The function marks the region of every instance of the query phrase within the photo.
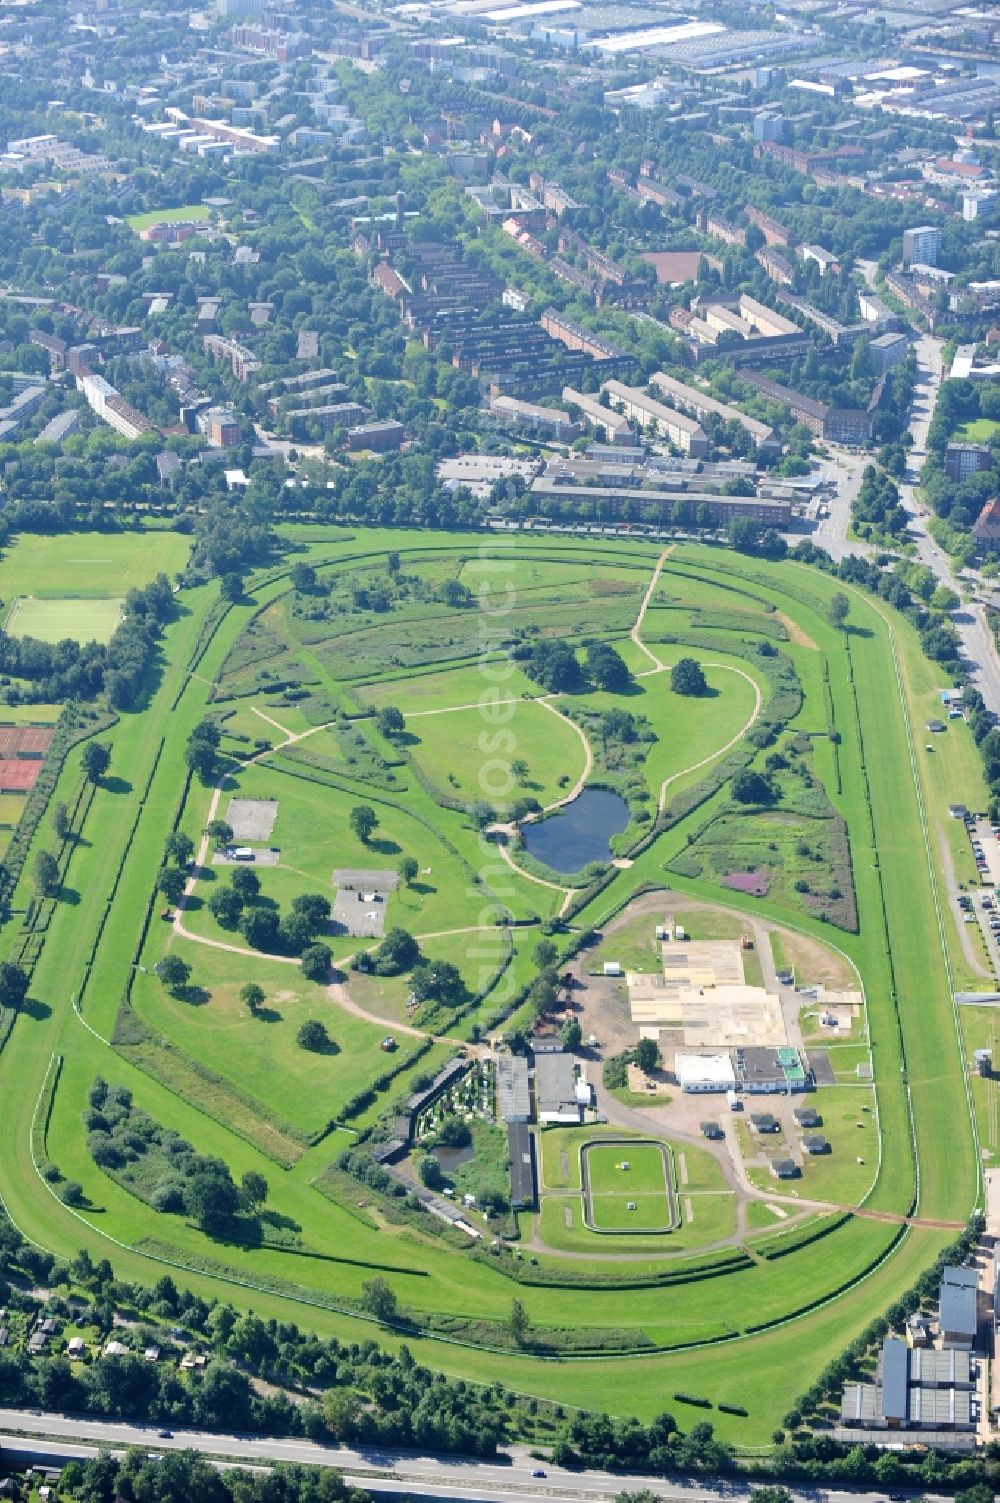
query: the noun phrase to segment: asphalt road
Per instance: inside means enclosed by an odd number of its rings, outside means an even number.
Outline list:
[[[915,491],[926,456],[927,435],[942,378],[941,341],[924,332],[915,343],[918,371],[910,423],[913,446],[909,453],[907,471],[900,485],[900,501],[909,515],[908,534],[916,545],[918,560],[930,567],[940,582],[961,596],[963,591],[947,557],[927,531],[928,516],[918,506]],[[819,469],[837,488],[829,503],[830,513],[807,536],[837,560],[850,553],[870,554],[871,547],[847,539],[852,505],[857,496],[864,468],[872,461],[871,456],[838,449],[819,462]],[[971,676],[990,710],[1000,714],[1000,658],[982,606],[965,602],[951,617],[962,640],[964,653],[971,666]],[[800,539],[802,533],[795,532],[784,535],[791,545]]]
[[[572,1472],[534,1462],[523,1450],[515,1450],[508,1461],[482,1461],[471,1458],[429,1456],[381,1448],[324,1446],[295,1439],[254,1438],[178,1429],[168,1439],[158,1435],[156,1426],[39,1414],[29,1410],[1,1409],[0,1414],[0,1449],[51,1463],[91,1455],[102,1446],[116,1451],[137,1445],[152,1454],[188,1449],[204,1454],[221,1466],[259,1466],[274,1462],[337,1467],[347,1482],[381,1494],[403,1493],[444,1500],[460,1498],[495,1503],[612,1503],[619,1491],[649,1489],[657,1498],[697,1503],[746,1503],[751,1487],[728,1479],[698,1479],[615,1476],[592,1471]],[[883,1492],[791,1490],[796,1503],[849,1500],[853,1503],[886,1503]],[[531,1471],[541,1466],[545,1476],[534,1478]]]
[[[930,567],[941,582],[958,594],[962,593],[948,557],[937,545],[927,531],[927,517],[918,506],[914,492],[926,455],[926,439],[942,378],[942,341],[924,332],[915,345],[919,371],[910,426],[913,442],[905,477],[900,486],[901,503],[910,514],[909,533],[916,543],[919,560]],[[952,619],[961,637],[965,655],[973,666],[972,677],[990,710],[1000,714],[1000,664],[992,631],[986,622],[983,607],[969,603],[955,612]]]

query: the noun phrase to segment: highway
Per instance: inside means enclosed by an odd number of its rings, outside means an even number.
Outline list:
[[[376,1447],[323,1446],[309,1441],[176,1430],[167,1437],[159,1435],[158,1427],[93,1418],[41,1414],[30,1410],[0,1409],[0,1445],[5,1453],[52,1464],[93,1455],[102,1447],[119,1453],[134,1445],[158,1456],[169,1450],[194,1450],[221,1467],[259,1467],[277,1462],[336,1467],[348,1483],[384,1495],[406,1494],[440,1500],[464,1499],[503,1503],[611,1503],[621,1491],[647,1489],[660,1499],[699,1503],[746,1503],[752,1485],[729,1478],[703,1478],[624,1476],[591,1471],[572,1472],[535,1461],[521,1448],[492,1461],[450,1456],[438,1457]],[[882,1492],[792,1488],[795,1503],[848,1500],[852,1503],[886,1503]],[[533,1477],[532,1470],[543,1470],[543,1477]]]

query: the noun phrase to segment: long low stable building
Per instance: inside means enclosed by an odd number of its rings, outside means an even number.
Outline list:
[[[516,1120],[508,1125],[508,1151],[511,1194],[511,1205],[513,1209],[533,1209],[537,1201],[537,1183],[534,1136],[524,1121]]]
[[[613,380],[605,383],[603,389],[608,395],[611,405],[644,429],[652,429],[655,434],[673,444],[684,453],[696,457],[706,454],[709,448],[709,441],[704,431],[696,421],[672,408],[661,403],[640,389]]]
[[[975,1424],[972,1408],[972,1397],[977,1377],[967,1353],[911,1351],[904,1341],[893,1335],[884,1339],[874,1383],[846,1383],[843,1388],[840,1425],[846,1430],[894,1431],[912,1429],[927,1431],[972,1430]],[[955,1376],[949,1380],[946,1358],[964,1358],[964,1362],[951,1365]]]
[[[713,415],[723,421],[739,423],[758,448],[779,451],[782,444],[771,426],[746,415],[738,409],[715,399],[711,395],[679,381],[663,372],[656,372],[650,378],[650,385],[663,393],[675,407],[703,420]]]
[[[529,1122],[531,1115],[531,1107],[528,1062],[523,1055],[504,1054],[497,1059],[497,1110],[500,1120],[507,1124]]]

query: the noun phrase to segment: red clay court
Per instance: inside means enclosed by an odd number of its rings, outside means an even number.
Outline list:
[[[26,793],[34,787],[44,764],[44,759],[54,733],[52,727],[26,726],[0,726],[0,793]]]
[[[44,758],[53,737],[53,728],[49,726],[22,726],[0,725],[0,760],[23,758]]]
[[[30,791],[37,780],[44,764],[42,760],[0,760],[0,793],[18,793]]]

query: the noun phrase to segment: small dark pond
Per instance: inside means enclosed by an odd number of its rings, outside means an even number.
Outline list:
[[[561,811],[539,821],[522,826],[524,846],[533,857],[560,873],[575,873],[593,861],[605,861],[610,853],[610,838],[625,829],[629,821],[628,806],[619,795],[606,789],[595,788],[585,790]]]
[[[451,1174],[463,1164],[472,1159],[474,1155],[474,1148],[470,1145],[465,1147],[455,1148],[444,1146],[435,1147],[432,1151],[445,1175]]]

